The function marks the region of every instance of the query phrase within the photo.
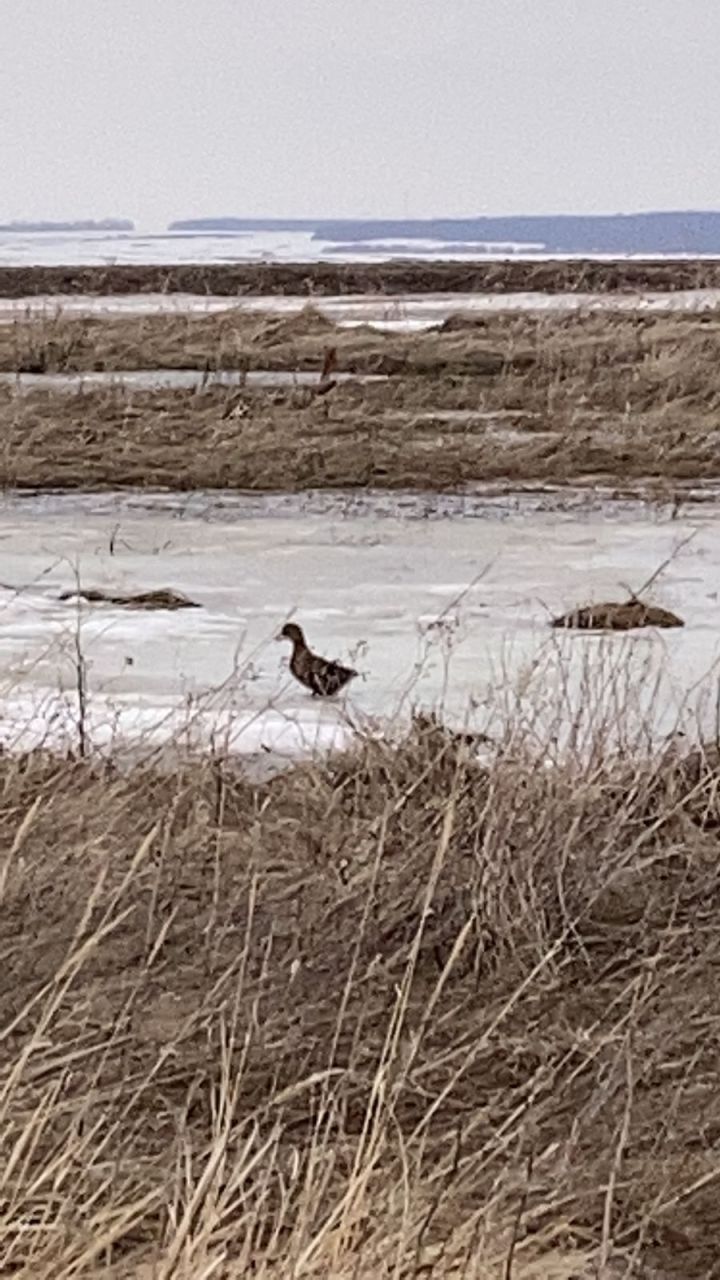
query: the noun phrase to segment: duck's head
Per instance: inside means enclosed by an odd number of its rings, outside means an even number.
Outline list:
[[[303,633],[301,629],[297,624],[291,623],[286,623],[283,627],[278,637],[279,640],[285,639],[290,641],[293,645],[298,644],[303,646],[305,642]]]

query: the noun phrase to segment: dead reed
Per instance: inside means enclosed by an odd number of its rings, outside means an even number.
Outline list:
[[[0,296],[16,298],[41,294],[191,293],[201,295],[292,295],[313,296],[366,293],[389,295],[401,293],[542,291],[547,293],[588,291],[617,292],[645,289],[665,291],[719,287],[720,271],[715,260],[686,258],[674,260],[513,260],[497,261],[431,262],[394,260],[380,263],[362,262],[195,264],[119,264],[102,266],[10,267],[0,268]]]
[[[576,316],[501,315],[453,323],[442,332],[411,336],[335,328],[313,311],[289,319],[263,316],[161,317],[109,320],[22,321],[13,337],[8,326],[0,326],[0,362],[9,368],[60,360],[63,368],[181,366],[241,369],[319,369],[331,339],[341,371],[385,372],[385,383],[339,385],[321,402],[305,387],[260,388],[199,386],[198,391],[132,391],[120,387],[87,389],[80,394],[0,391],[0,480],[4,485],[92,487],[132,485],[269,489],[373,485],[377,487],[447,489],[473,482],[541,483],[596,482],[643,485],[673,502],[689,485],[718,479],[720,384],[716,354],[719,321],[713,315],[637,316],[603,314]]]
[[[30,1278],[82,1277],[484,1277],[697,1276],[712,1273],[720,1242],[717,1201],[719,1112],[718,763],[713,751],[548,762],[517,739],[491,763],[479,763],[467,741],[426,716],[399,743],[363,742],[346,755],[300,765],[264,784],[251,784],[228,759],[209,757],[162,772],[145,766],[119,775],[108,762],[63,761],[44,753],[0,758],[2,869],[0,1044],[1,1142],[0,1273]]]

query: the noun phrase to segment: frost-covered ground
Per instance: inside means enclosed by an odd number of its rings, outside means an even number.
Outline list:
[[[637,710],[637,726],[648,717],[659,735],[672,731],[682,708],[687,728],[715,731],[716,662],[720,654],[720,508],[705,503],[673,521],[638,505],[567,504],[556,510],[549,501],[385,496],[260,497],[145,495],[6,497],[0,506],[0,683],[3,694],[2,741],[16,745],[65,740],[77,718],[78,652],[86,666],[89,735],[98,747],[123,738],[156,744],[182,729],[195,742],[211,737],[244,753],[294,753],[343,740],[357,724],[376,732],[401,721],[413,705],[442,706],[446,715],[487,729],[502,706],[520,706],[541,725],[566,735],[586,697],[610,720],[628,696]],[[549,615],[592,599],[624,598],[623,584],[637,590],[674,551],[675,557],[651,590],[650,598],[679,612],[688,624],[681,630],[610,637],[559,634],[548,627]],[[343,701],[323,705],[311,699],[286,673],[287,651],[273,639],[291,613],[305,626],[310,643],[325,655],[352,660],[362,674]],[[193,610],[150,613],[57,601],[58,592],[80,579],[81,585],[129,591],[168,586],[186,593],[203,607]]]

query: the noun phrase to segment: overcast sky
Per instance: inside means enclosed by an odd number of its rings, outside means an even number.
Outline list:
[[[0,0],[0,219],[126,215],[146,228],[162,226],[173,217],[212,214],[299,216],[411,216],[720,207],[720,0]]]

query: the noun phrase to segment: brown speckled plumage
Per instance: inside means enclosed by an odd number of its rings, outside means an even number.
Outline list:
[[[313,696],[331,697],[338,693],[350,680],[357,676],[357,672],[336,662],[321,657],[311,652],[307,645],[301,627],[291,623],[283,627],[280,638],[287,639],[293,644],[293,650],[290,661],[290,670],[297,680],[312,692]]]

